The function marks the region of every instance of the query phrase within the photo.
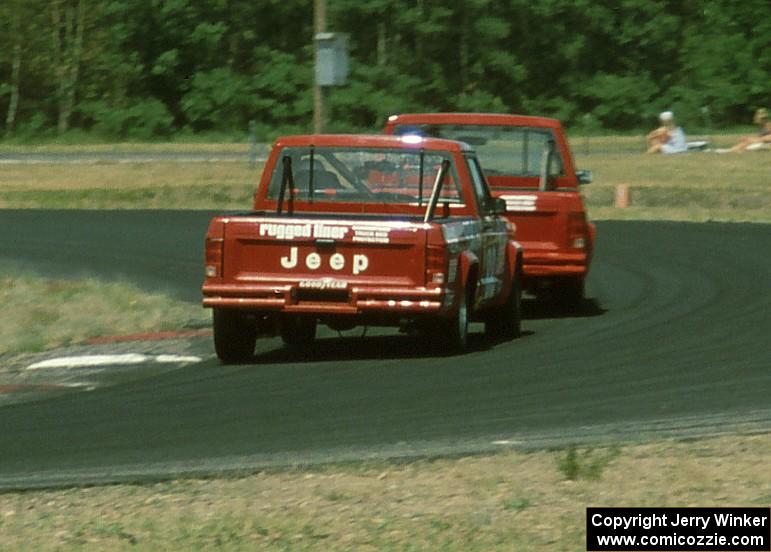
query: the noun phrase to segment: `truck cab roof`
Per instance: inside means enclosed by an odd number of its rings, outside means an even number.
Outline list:
[[[277,138],[274,144],[274,148],[292,147],[309,147],[313,146],[324,147],[380,148],[392,149],[417,149],[436,150],[452,152],[472,152],[473,148],[465,143],[452,140],[411,135],[402,136],[380,135],[321,134],[313,134],[311,135],[302,135],[284,136]]]
[[[525,126],[551,128],[557,128],[561,126],[560,122],[556,119],[546,117],[491,113],[410,113],[392,115],[388,117],[388,126],[396,125],[423,124],[448,125],[459,124],[466,125]]]

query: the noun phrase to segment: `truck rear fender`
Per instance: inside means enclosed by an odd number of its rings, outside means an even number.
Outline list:
[[[516,274],[521,274],[523,263],[523,249],[519,242],[513,241],[510,240],[507,244],[506,253],[506,258],[507,266],[505,284],[509,290]]]
[[[458,264],[458,276],[455,289],[455,293],[466,292],[469,306],[473,306],[478,282],[479,264],[479,259],[472,251],[464,251],[459,255]]]

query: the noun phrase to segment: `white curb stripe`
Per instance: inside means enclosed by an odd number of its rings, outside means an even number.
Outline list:
[[[193,356],[171,355],[165,354],[167,355],[158,355],[155,359],[156,362],[161,363],[196,363],[202,361],[201,357]]]
[[[35,363],[27,367],[28,370],[55,368],[78,368],[99,367],[121,365],[135,365],[149,362],[168,363],[192,363],[201,362],[201,358],[194,356],[168,355],[148,355],[127,353],[129,354],[99,355],[90,355],[63,357],[49,359]]]
[[[55,358],[42,361],[32,364],[26,368],[29,369],[62,368],[91,367],[95,367],[113,365],[129,365],[138,364],[148,361],[148,356],[140,354],[116,354],[114,355],[91,355],[64,357]]]

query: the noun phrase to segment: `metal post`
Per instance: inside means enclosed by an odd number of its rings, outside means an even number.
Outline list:
[[[324,133],[325,119],[324,107],[326,92],[325,87],[320,86],[314,73],[314,106],[313,131],[315,134]],[[320,33],[326,32],[326,0],[314,0],[314,37]]]

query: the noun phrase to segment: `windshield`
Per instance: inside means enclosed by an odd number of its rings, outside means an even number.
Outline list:
[[[451,160],[449,154],[432,151],[364,148],[305,147],[301,148],[284,148],[272,174],[267,198],[299,201],[404,204],[426,205],[443,160]],[[449,203],[464,203],[453,163],[443,182],[441,201]],[[287,170],[291,170],[291,181],[293,185],[290,189]]]
[[[539,176],[542,156],[549,140],[553,140],[552,132],[548,129],[532,127],[522,127],[483,125],[397,125],[394,132],[398,135],[414,134],[425,136],[449,139],[465,142],[474,147],[486,174],[490,176],[525,176],[534,177]],[[559,151],[555,151],[549,170],[550,176],[564,175],[563,164]]]

